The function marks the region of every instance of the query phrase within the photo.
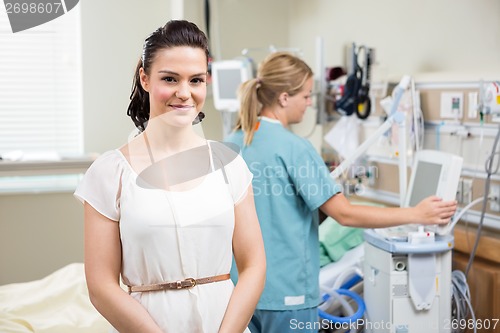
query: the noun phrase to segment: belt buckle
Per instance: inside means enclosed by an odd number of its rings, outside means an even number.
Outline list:
[[[184,280],[179,280],[175,282],[176,286],[175,284],[176,289],[190,289],[196,286],[196,280],[193,278],[187,278]],[[188,285],[184,284],[187,282],[191,283]]]
[[[188,278],[184,280],[187,281],[191,282],[191,285],[186,287],[186,288],[190,289],[196,286],[196,284],[197,284],[195,279],[193,278]]]

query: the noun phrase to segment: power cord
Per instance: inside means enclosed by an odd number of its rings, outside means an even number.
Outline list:
[[[454,217],[451,223],[448,228],[450,234],[452,232],[455,226],[466,212],[471,208],[477,204],[485,200],[485,197],[479,197],[481,198],[477,198],[471,202],[462,209],[460,211],[458,215]],[[495,196],[490,196],[486,199],[491,200],[496,200]]]
[[[466,275],[462,271],[456,270],[452,272],[452,317],[450,325],[453,333],[459,333],[464,332],[468,325],[462,325],[462,323],[467,323],[467,318],[470,314],[473,323],[476,323],[476,317],[471,302],[471,297]],[[477,331],[476,325],[474,325],[474,333],[478,332]]]
[[[485,170],[487,174],[486,181],[485,179],[484,197],[488,197],[489,195],[491,178],[492,174],[497,173],[500,167],[500,162],[497,157],[497,163],[493,171],[493,163],[495,159],[495,156],[499,154],[496,150],[497,150],[497,146],[500,139],[500,123],[493,145],[491,152],[485,163]],[[465,272],[465,276],[467,276],[470,270],[478,247],[486,211],[487,200],[483,201],[483,202],[480,220],[478,226],[475,242],[472,250],[470,256]]]

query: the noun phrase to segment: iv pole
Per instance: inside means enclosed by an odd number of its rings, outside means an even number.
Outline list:
[[[405,75],[398,84],[395,89],[394,99],[391,106],[389,117],[373,134],[360,145],[352,155],[347,158],[337,167],[331,172],[331,176],[336,179],[350,167],[353,162],[357,159],[382,135],[389,130],[393,123],[398,124],[399,144],[399,150],[398,154],[399,160],[399,177],[400,199],[400,207],[404,205],[405,196],[407,188],[407,179],[406,128],[406,114],[397,110],[402,96],[409,85],[411,80],[410,76]]]

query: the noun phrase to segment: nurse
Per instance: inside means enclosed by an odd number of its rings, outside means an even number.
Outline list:
[[[240,146],[244,158],[254,176],[253,183],[257,212],[263,235],[267,260],[267,275],[265,288],[249,326],[254,333],[294,332],[293,323],[304,323],[303,327],[310,327],[300,332],[316,332],[318,316],[317,307],[320,301],[319,286],[319,266],[318,208],[345,226],[375,228],[415,223],[422,224],[447,224],[456,209],[456,202],[444,202],[436,197],[426,198],[414,208],[387,208],[351,205],[330,176],[330,172],[309,141],[294,134],[287,129],[288,125],[301,122],[307,107],[311,105],[311,98],[313,83],[313,72],[305,62],[291,54],[279,52],[272,54],[260,64],[257,77],[244,83],[240,88],[241,106],[236,130],[227,140]]]

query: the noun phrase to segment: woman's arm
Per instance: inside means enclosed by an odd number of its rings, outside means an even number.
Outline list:
[[[423,200],[415,207],[403,208],[393,208],[353,205],[348,201],[342,193],[335,195],[325,202],[320,208],[324,213],[330,216],[343,225],[352,227],[373,228],[387,227],[405,224],[422,224],[427,225],[448,223],[455,212],[457,207],[456,201],[443,201],[439,198],[435,196],[431,196]]]
[[[119,228],[119,223],[111,220],[99,213],[89,204],[85,202],[84,207],[85,238],[84,245],[85,249],[84,254],[85,273],[91,302],[100,313],[121,333],[134,332],[162,333],[161,329],[157,326],[144,307],[124,291],[120,286],[121,254],[122,256]]]
[[[251,318],[264,287],[266,262],[263,242],[259,223],[255,208],[252,187],[250,186],[245,198],[238,203],[235,207],[235,225],[233,237],[233,248],[234,256],[238,269],[238,280],[228,305],[220,328],[218,333],[228,333],[243,332],[247,326]]]

